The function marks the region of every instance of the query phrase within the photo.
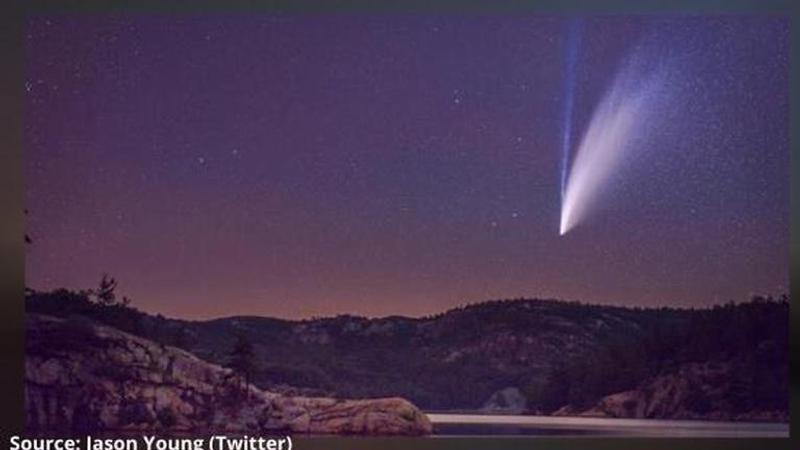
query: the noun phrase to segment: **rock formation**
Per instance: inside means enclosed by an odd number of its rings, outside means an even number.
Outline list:
[[[517,387],[508,387],[494,393],[480,409],[484,412],[491,413],[520,414],[527,411],[527,399]]]
[[[713,362],[685,364],[676,373],[659,376],[647,381],[635,389],[606,396],[593,407],[584,411],[564,408],[555,415],[572,415],[623,418],[695,419],[714,420],[765,421],[788,422],[788,415],[785,411],[753,409],[747,412],[736,414],[730,412],[733,408],[726,404],[735,396],[732,392],[731,373],[733,369],[730,364]]]
[[[247,386],[230,370],[204,361],[183,350],[163,345],[79,318],[62,319],[28,313],[26,338],[25,401],[27,425],[30,431],[48,431],[83,432],[124,430],[274,433],[390,435],[418,435],[431,433],[431,425],[425,414],[402,398],[359,400],[286,396]]]
[[[704,309],[626,308],[549,300],[525,299],[484,302],[457,308],[432,316],[416,318],[400,317],[367,318],[347,315],[299,320],[241,316],[199,321],[180,320],[149,314],[127,306],[98,304],[84,293],[61,289],[50,292],[27,291],[26,304],[27,313],[66,318],[80,316],[165,346],[180,348],[211,364],[227,365],[240,336],[252,345],[252,360],[256,363],[247,380],[262,390],[290,397],[327,397],[361,399],[402,396],[425,410],[473,411],[506,409],[505,405],[518,401],[493,395],[513,386],[527,399],[526,413],[579,415],[589,409],[594,414],[627,417],[673,418],[678,417],[788,417],[789,298],[756,298],[744,303],[729,303]]]

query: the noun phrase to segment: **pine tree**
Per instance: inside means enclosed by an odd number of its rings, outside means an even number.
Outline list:
[[[116,304],[116,297],[115,290],[117,286],[117,281],[112,277],[105,273],[102,276],[98,289],[94,293],[99,303],[106,306],[110,306]]]
[[[227,367],[233,370],[239,376],[239,380],[245,381],[243,387],[249,400],[249,388],[250,380],[257,367],[255,350],[251,342],[240,333],[231,351]]]

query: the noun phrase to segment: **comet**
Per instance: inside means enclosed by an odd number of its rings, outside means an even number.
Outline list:
[[[567,37],[565,41],[564,76],[564,125],[562,141],[561,178],[560,194],[562,203],[564,198],[570,155],[570,149],[572,145],[572,131],[574,100],[575,82],[575,68],[578,57],[578,53],[580,42],[580,38],[581,24],[580,19],[575,19],[568,22]]]
[[[637,149],[641,150],[658,104],[663,97],[665,72],[663,67],[649,67],[639,58],[630,58],[617,74],[608,90],[594,111],[577,148],[562,194],[559,234],[563,236],[584,220],[600,201],[607,190],[614,175],[618,173],[629,155]]]

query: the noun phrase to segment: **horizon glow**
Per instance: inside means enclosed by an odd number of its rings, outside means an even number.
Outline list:
[[[245,314],[296,319],[343,314],[422,317],[473,301],[522,297],[543,297],[638,306],[698,306],[784,290],[788,283],[789,202],[790,24],[783,17],[671,17],[640,15],[607,16],[575,11],[570,14],[457,16],[387,15],[192,17],[65,15],[30,16],[26,23],[25,115],[21,145],[25,150],[25,231],[34,241],[26,247],[25,285],[36,290],[90,289],[106,271],[119,281],[118,291],[144,311],[190,320]],[[573,20],[580,23],[566,180],[593,115],[633,49],[652,68],[667,62],[662,95],[644,101],[650,119],[632,127],[640,137],[592,202],[592,215],[577,217],[576,228],[559,237],[568,33]],[[578,197],[575,172],[569,198]]]

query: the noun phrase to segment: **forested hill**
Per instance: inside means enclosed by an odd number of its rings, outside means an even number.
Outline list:
[[[425,318],[390,317],[370,319],[348,315],[298,321],[258,317],[235,317],[206,321],[185,321],[149,315],[123,304],[101,304],[87,294],[60,290],[48,293],[28,291],[27,311],[59,316],[82,316],[165,344],[180,347],[210,361],[225,365],[238,341],[252,344],[254,359],[252,380],[263,388],[351,397],[403,396],[426,410],[472,410],[486,408],[542,413],[579,413],[590,409],[599,414],[653,417],[716,418],[788,417],[788,351],[789,299],[755,298],[745,303],[730,303],[707,309],[648,309],[602,306],[550,300],[502,300],[470,305]],[[669,385],[670,393],[659,396],[660,385]],[[614,406],[613,399],[625,397],[625,406]],[[603,398],[625,391],[627,396]],[[494,395],[502,390],[513,396]]]

